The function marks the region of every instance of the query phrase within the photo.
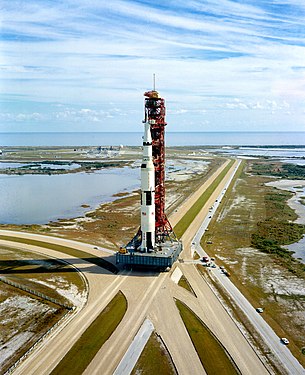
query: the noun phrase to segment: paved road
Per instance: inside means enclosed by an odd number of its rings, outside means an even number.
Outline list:
[[[84,374],[113,374],[144,321],[148,317],[162,338],[168,349],[179,374],[204,374],[205,372],[189,337],[175,304],[173,297],[180,299],[190,306],[215,334],[224,345],[243,374],[265,374],[267,371],[255,352],[229,316],[204,279],[192,264],[177,264],[186,275],[189,281],[196,292],[197,298],[193,297],[190,293],[175,284],[171,279],[172,270],[168,273],[157,274],[129,273],[123,272],[118,275],[114,275],[96,266],[82,260],[76,259],[55,251],[22,244],[23,248],[38,250],[48,255],[64,259],[76,265],[84,274],[88,281],[89,293],[87,304],[70,319],[69,324],[62,325],[59,329],[31,354],[30,358],[18,367],[15,374],[48,374],[56,365],[77,339],[120,289],[128,299],[128,309],[120,325],[97,354],[86,370]],[[234,169],[238,166],[236,162],[199,214],[183,237],[185,249],[183,255],[185,259],[191,259],[191,242],[208,213],[211,202],[219,196],[232,176]],[[40,239],[64,245],[68,243],[78,249],[108,258],[113,255],[101,250],[94,249],[92,245],[45,236],[21,234],[29,238]],[[214,180],[216,176],[212,176],[205,184],[205,188]],[[184,207],[184,211],[194,204],[190,201]],[[18,246],[15,242],[11,246]]]
[[[276,359],[287,372],[287,373],[295,375],[300,374],[305,374],[305,370],[297,360],[290,352],[288,347],[281,343],[279,338],[259,313],[257,313],[255,309],[231,281],[227,276],[223,274],[219,268],[210,268],[210,270],[215,279],[221,284],[230,295],[237,305],[239,306],[270,349],[273,353]],[[207,229],[212,217],[216,211],[219,204],[220,204],[221,200],[233,177],[232,175],[218,196],[212,204],[212,210],[210,210],[208,215],[204,218],[200,227],[192,240],[192,250],[197,252],[201,256],[207,256],[207,254],[202,248],[200,244],[200,240],[204,233]],[[238,165],[235,170],[237,171]]]
[[[149,319],[145,319],[141,327],[128,349],[115,371],[113,375],[129,375],[132,371],[138,360],[145,346],[151,335],[154,330],[154,327],[152,323]]]
[[[212,183],[225,168],[228,164],[229,164],[230,160],[226,160],[207,180],[203,184],[180,205],[178,210],[174,211],[170,216],[170,221],[172,226],[174,227],[199,198]]]
[[[299,374],[305,374],[305,370],[289,350],[289,348],[280,342],[280,339],[259,313],[255,309],[229,279],[228,277],[221,273],[220,269],[211,269],[214,276],[224,287],[236,303],[242,310],[245,314],[256,330],[261,336],[269,348],[274,354],[276,358],[286,370],[290,374],[296,375]]]
[[[222,180],[213,192],[199,213],[193,221],[185,233],[183,234],[182,239],[184,246],[184,250],[182,253],[182,257],[185,259],[192,259],[193,255],[191,249],[191,244],[198,231],[202,225],[203,220],[209,220],[209,216],[212,216],[210,209],[215,203],[219,198],[222,192],[229,184],[238,168],[240,161],[236,160]]]
[[[106,270],[82,259],[75,258],[71,256],[56,251],[25,244],[19,245],[15,242],[5,241],[1,240],[0,243],[16,247],[21,246],[23,250],[35,251],[52,257],[61,259],[64,258],[67,262],[72,264],[85,275],[88,283],[88,299],[86,305],[79,309],[66,321],[61,325],[44,341],[43,345],[39,346],[30,356],[28,361],[24,361],[15,371],[16,374],[48,374],[65,354],[83,332],[111,300],[120,288],[121,284],[125,281],[128,275],[127,273],[115,276]],[[28,237],[35,238],[35,236],[28,235]]]
[[[181,288],[175,290],[174,297],[181,300],[187,304],[215,335],[226,349],[238,367],[242,374],[267,374],[268,372],[250,344],[239,329],[239,328],[231,318],[205,280],[194,265],[188,265],[182,264],[181,267],[184,274],[188,280],[197,297],[190,299],[181,293]]]

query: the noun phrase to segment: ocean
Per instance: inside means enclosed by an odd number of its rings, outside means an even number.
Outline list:
[[[127,146],[141,146],[143,132],[61,132],[52,132],[48,133],[44,132],[35,132],[29,133],[0,133],[0,147],[9,146],[104,146],[109,145],[116,146],[120,145]],[[224,146],[228,145],[233,146],[294,146],[305,146],[305,132],[166,132],[166,146]]]

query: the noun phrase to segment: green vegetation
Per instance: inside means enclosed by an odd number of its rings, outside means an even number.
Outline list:
[[[200,259],[200,256],[195,250],[194,254],[193,259],[196,260]]]
[[[196,296],[191,286],[188,281],[184,275],[182,275],[178,283],[178,285],[184,288],[190,292],[194,295]]]
[[[180,301],[176,299],[176,304],[179,310],[180,314],[199,357],[202,364],[205,370],[208,375],[216,375],[220,374],[225,375],[239,374],[240,373],[224,347],[212,333],[194,313],[184,304]]]
[[[253,163],[251,173],[259,175],[270,175],[283,178],[290,179],[305,179],[305,165],[287,164],[283,164],[279,162],[275,163],[267,163],[261,162],[259,163]]]
[[[8,167],[0,171],[0,173],[9,174],[16,174],[20,175],[27,174],[61,174],[76,173],[84,171],[88,172],[88,171],[106,168],[120,168],[129,164],[125,161],[119,161],[93,162],[77,161],[78,167],[72,169],[66,168],[55,168],[51,165],[64,166],[73,164],[73,161],[47,160],[40,160],[38,161],[32,161],[21,166],[17,167]]]
[[[83,251],[79,250],[69,247],[46,242],[37,240],[27,239],[23,238],[0,235],[0,239],[21,243],[37,246],[54,250],[68,254],[75,257],[80,258],[104,268],[113,273],[118,273],[118,268],[111,263],[103,259]]]
[[[123,318],[127,309],[127,301],[122,292],[118,292],[117,294],[101,313],[91,324],[69,351],[66,355],[51,373],[51,375],[59,375],[66,374],[81,375],[90,363],[96,354],[111,335],[119,324]]]
[[[251,244],[258,249],[266,253],[271,254],[281,262],[290,271],[299,275],[305,272],[305,266],[299,262],[292,256],[292,252],[280,247],[283,245],[287,245],[299,241],[305,232],[305,226],[290,222],[296,218],[296,214],[286,203],[292,194],[288,192],[279,192],[273,189],[265,195],[265,205],[266,215],[265,220],[258,222],[255,232],[251,235]]]
[[[233,159],[217,177],[213,182],[207,189],[199,198],[188,211],[174,227],[174,231],[179,239],[181,237],[192,222],[198,214],[213,192],[217,187],[232,166],[234,162]]]
[[[155,374],[162,375],[173,375],[177,374],[173,364],[167,350],[163,344],[160,338],[154,332],[150,337],[142,353],[131,374],[132,375],[138,375],[136,374],[147,375]]]

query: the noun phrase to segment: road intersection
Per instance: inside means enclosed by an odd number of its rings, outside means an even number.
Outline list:
[[[196,250],[201,255],[205,253],[200,247],[201,232],[205,230],[206,220],[213,215],[209,209],[213,204],[215,212],[221,197],[231,182],[238,168],[240,161],[235,162],[183,236],[184,249],[180,259],[186,259],[184,263],[177,263],[169,273],[147,273],[123,271],[116,275],[88,262],[46,248],[23,244],[22,247],[37,251],[56,258],[64,258],[83,272],[88,282],[88,299],[86,305],[76,311],[73,316],[56,330],[24,361],[15,370],[14,374],[49,374],[85,330],[100,313],[120,289],[128,300],[128,308],[123,320],[86,369],[84,374],[113,374],[146,318],[150,320],[165,344],[179,374],[204,374],[205,372],[188,334],[175,304],[175,299],[179,299],[191,308],[196,314],[214,334],[223,345],[242,374],[268,374],[271,370],[266,368],[263,361],[232,319],[205,279],[198,271],[192,259],[192,251]],[[82,243],[45,236],[0,230],[0,234],[35,239],[73,247],[110,260],[113,256],[111,252]],[[225,166],[223,165],[214,175],[209,178],[199,192],[193,195],[171,219],[173,226],[185,210],[189,209],[202,193],[212,182]],[[195,292],[195,296],[177,285],[171,277],[176,267],[180,268]],[[293,368],[286,368],[286,372],[292,374],[302,374],[300,365]],[[220,280],[228,280],[216,270],[212,275]],[[17,243],[1,240],[0,243],[17,247]],[[282,355],[280,350],[274,355]]]

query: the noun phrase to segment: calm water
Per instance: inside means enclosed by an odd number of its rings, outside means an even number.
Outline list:
[[[305,235],[299,242],[286,246],[285,247],[294,252],[293,256],[298,259],[305,264]]]
[[[0,133],[0,147],[7,146],[83,146],[116,145],[137,146],[141,144],[143,132],[130,133],[126,132],[116,133],[92,132],[90,133]],[[249,133],[243,132],[182,132],[178,133],[172,132],[166,132],[166,144],[169,146],[185,146],[208,145],[214,146],[221,145],[294,145],[305,145],[305,132],[253,132]]]
[[[287,163],[301,165],[305,165],[305,148],[266,148],[262,147],[258,148],[245,147],[241,147],[237,149],[231,149],[225,147],[215,150],[223,154],[236,155],[242,157],[253,157],[264,156],[278,159],[282,162]]]
[[[0,224],[41,224],[56,220],[59,218],[70,218],[83,215],[85,211],[97,207],[100,203],[113,200],[112,195],[125,190],[129,191],[139,187],[139,173],[138,169],[124,168],[117,169],[113,168],[92,173],[81,173],[57,175],[24,175],[20,176],[4,175],[0,175]],[[82,204],[88,204],[92,207],[86,209],[81,207]]]

